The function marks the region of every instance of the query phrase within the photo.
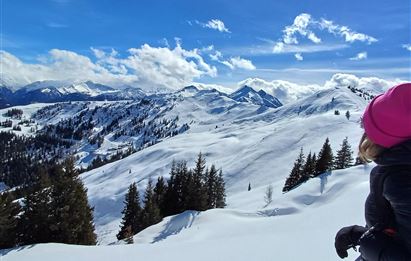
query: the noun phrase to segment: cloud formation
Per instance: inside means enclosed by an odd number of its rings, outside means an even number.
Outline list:
[[[282,80],[277,80],[269,81],[259,78],[248,78],[242,81],[238,82],[238,88],[246,85],[250,86],[258,90],[262,89],[268,93],[278,98],[282,103],[286,104],[308,96],[320,90],[328,89],[329,88],[344,87],[344,88],[349,86],[370,91],[371,93],[378,94],[382,93],[391,87],[402,82],[399,80],[387,80],[375,77],[359,77],[352,74],[336,73],[331,78],[322,85],[316,84],[299,84]]]
[[[209,56],[212,60],[220,63],[225,65],[231,69],[232,70],[236,69],[237,68],[247,70],[255,70],[256,66],[253,64],[251,60],[249,60],[242,58],[238,56],[234,57],[230,57],[228,60],[224,60],[223,56],[221,52],[216,50],[214,54],[210,54]]]
[[[361,52],[357,54],[357,55],[348,59],[352,60],[362,60],[367,59],[367,52]]]
[[[303,60],[303,55],[302,57],[301,53],[297,53],[293,56],[295,56],[296,60],[301,61]]]
[[[279,99],[282,103],[286,104],[307,96],[319,90],[324,89],[324,87],[320,85],[314,84],[309,84],[305,85],[293,83],[288,81],[280,80],[267,81],[263,79],[257,78],[248,78],[238,83],[239,87],[246,85],[253,87],[257,90],[261,90],[261,89]]]
[[[158,88],[167,88],[178,89],[185,85],[192,83],[194,79],[199,79],[204,76],[217,77],[217,68],[205,62],[199,49],[185,50],[178,41],[174,49],[163,47],[155,47],[145,44],[138,48],[132,48],[128,50],[128,55],[122,59],[114,49],[108,52],[100,49],[90,48],[96,58],[92,60],[86,56],[81,55],[71,51],[55,49],[50,50],[47,55],[43,56],[38,63],[30,64],[22,61],[13,55],[4,51],[0,51],[1,59],[0,64],[2,68],[2,75],[8,76],[1,78],[10,80],[14,86],[21,86],[35,81],[46,80],[90,80],[104,84],[108,84],[113,86],[126,85],[136,86],[149,89]]]
[[[273,53],[282,53],[291,52],[290,49],[297,49],[297,47],[300,43],[299,39],[307,39],[315,45],[328,47],[327,43],[322,45],[323,41],[314,31],[322,32],[325,31],[332,35],[342,38],[347,43],[352,43],[357,41],[369,44],[376,42],[378,40],[371,36],[361,33],[355,32],[347,26],[339,25],[330,20],[322,18],[319,20],[313,18],[310,14],[303,13],[297,16],[296,16],[292,24],[287,26],[283,30],[283,35],[274,45],[272,49]]]
[[[401,46],[409,51],[411,51],[411,44],[404,44]]]
[[[200,25],[204,28],[208,28],[219,31],[220,32],[231,33],[231,31],[225,26],[224,22],[218,19],[212,19],[205,23],[200,22],[196,20],[195,23],[199,24]],[[190,21],[187,22],[191,25],[192,25],[192,22]]]
[[[332,76],[331,79],[327,81],[324,85],[325,88],[344,87],[349,86],[362,89],[368,90],[376,94],[379,94],[384,92],[394,85],[399,84],[402,80],[387,80],[375,77],[359,77],[353,74],[337,73]]]

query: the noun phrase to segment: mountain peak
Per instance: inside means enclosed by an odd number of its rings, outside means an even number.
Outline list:
[[[244,85],[244,86],[240,88],[228,96],[234,100],[241,102],[248,102],[257,105],[275,108],[282,106],[282,103],[276,98],[262,90],[257,91],[251,87],[247,85]]]

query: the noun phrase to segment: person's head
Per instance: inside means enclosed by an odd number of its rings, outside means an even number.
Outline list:
[[[390,148],[407,140],[411,139],[411,83],[405,83],[393,87],[383,94],[375,97],[367,107],[362,117],[365,133],[362,138],[359,145],[359,157],[366,161],[374,160],[385,148]]]

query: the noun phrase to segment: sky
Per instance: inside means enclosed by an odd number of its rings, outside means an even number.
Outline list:
[[[410,0],[385,1],[381,0],[312,1],[290,0],[258,0],[248,1],[236,0],[181,1],[81,0],[1,0],[0,65],[1,83],[22,85],[39,80],[91,80],[105,84],[143,87],[152,86],[167,87],[176,89],[192,83],[233,87],[244,81],[286,81],[298,84],[323,84],[339,73],[354,75],[359,78],[373,78],[391,81],[411,81],[411,53]]]

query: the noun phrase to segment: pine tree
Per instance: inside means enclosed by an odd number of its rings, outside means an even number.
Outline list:
[[[353,155],[350,144],[348,142],[348,137],[346,137],[342,142],[340,150],[337,151],[337,156],[336,156],[334,165],[335,169],[343,169],[352,166],[353,158],[352,153]]]
[[[345,115],[348,121],[350,118],[350,112],[347,110]]]
[[[217,204],[217,188],[218,176],[217,171],[214,165],[212,165],[209,171],[208,168],[205,173],[205,184],[207,195],[207,209],[215,208]]]
[[[38,170],[39,180],[33,188],[35,190],[31,193],[27,193],[24,199],[23,211],[20,222],[19,229],[19,240],[21,244],[47,243],[53,241],[53,230],[57,227],[53,220],[52,197],[52,191],[51,182],[45,168],[39,168]]]
[[[175,160],[173,160],[170,172],[170,177],[168,181],[167,188],[165,196],[164,203],[162,206],[160,204],[161,212],[162,214],[163,212],[165,217],[166,216],[172,215],[177,213],[176,211],[178,204],[178,193],[176,188],[177,164]]]
[[[165,182],[163,177],[162,176],[157,179],[157,182],[154,188],[154,195],[157,206],[159,206],[161,215],[163,218],[165,215],[166,214],[162,211],[165,209],[164,203],[165,205],[165,199],[167,190],[167,186]]]
[[[251,183],[249,181],[248,190],[249,192],[251,189]]]
[[[328,137],[327,137],[325,142],[322,147],[321,151],[319,152],[318,159],[316,165],[316,176],[317,176],[327,171],[328,171],[332,170],[333,166],[333,155],[331,147],[329,143],[329,141]]]
[[[127,238],[134,235],[142,230],[142,226],[140,222],[141,209],[140,204],[140,200],[138,191],[137,186],[134,181],[129,187],[126,195],[124,203],[125,204],[124,208],[122,212],[123,216],[121,224],[119,233],[117,235],[117,239],[121,240],[122,239]]]
[[[192,171],[192,182],[190,185],[190,202],[188,205],[188,209],[201,211],[206,209],[207,200],[207,196],[206,191],[204,185],[204,173],[205,167],[206,162],[201,152],[200,151],[197,158],[195,167]]]
[[[94,232],[93,215],[93,209],[89,206],[87,198],[87,191],[78,176],[78,174],[74,166],[74,161],[71,157],[62,164],[63,173],[57,176],[52,191],[52,206],[53,212],[52,216],[53,232],[53,241],[58,242],[72,244],[92,245],[96,244],[96,236]]]
[[[156,203],[156,202],[153,190],[152,180],[150,179],[148,182],[145,192],[144,197],[143,204],[144,202],[144,207],[141,214],[141,221],[143,228],[145,228],[157,223],[161,221],[160,210]]]
[[[20,207],[19,204],[13,202],[9,195],[0,195],[0,249],[13,247],[17,242],[17,237],[18,215],[20,211]]]
[[[316,153],[312,154],[311,152],[311,150],[307,156],[305,164],[303,168],[303,175],[305,180],[307,180],[310,178],[315,176],[316,158]]]
[[[298,158],[295,160],[294,165],[289,176],[286,180],[285,184],[283,188],[283,192],[286,192],[292,189],[298,185],[302,182],[304,177],[303,170],[305,162],[305,157],[303,153],[303,148],[301,148]]]
[[[217,180],[216,199],[216,208],[224,208],[226,205],[226,197],[225,186],[225,182],[223,176],[222,170],[220,168],[219,174]]]

